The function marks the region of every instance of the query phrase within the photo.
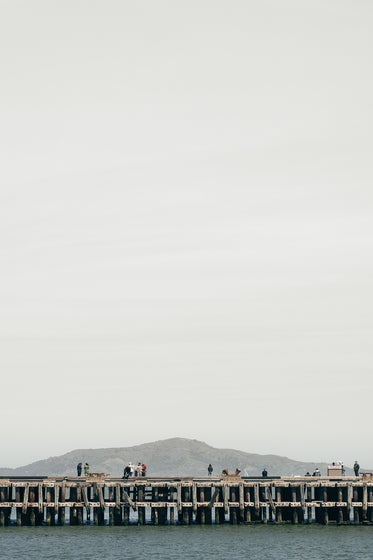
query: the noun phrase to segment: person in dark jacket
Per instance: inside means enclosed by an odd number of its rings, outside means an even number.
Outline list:
[[[268,475],[268,473],[265,467],[264,468],[262,472],[262,477],[267,477]]]
[[[356,460],[353,466],[354,471],[355,475],[355,476],[359,476],[360,465],[359,465],[357,461]]]
[[[82,472],[82,463],[80,463],[82,462],[78,463],[77,468],[77,476],[80,477]]]
[[[131,470],[128,464],[124,469],[123,475],[123,479],[128,479],[130,476]]]
[[[208,466],[208,476],[211,476],[213,471],[213,466],[212,468],[211,462]]]

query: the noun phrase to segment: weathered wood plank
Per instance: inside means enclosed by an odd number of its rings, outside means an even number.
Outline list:
[[[25,487],[24,494],[24,495],[22,507],[22,513],[25,514],[26,514],[28,506],[29,489],[29,485],[27,482]]]
[[[271,489],[268,485],[266,488],[266,493],[269,504],[272,512],[275,514],[276,510],[272,496]]]
[[[86,509],[87,513],[88,513],[90,509],[90,505],[88,499],[87,487],[86,486],[82,486],[82,494],[84,505]]]
[[[366,516],[368,505],[368,489],[366,484],[364,484],[363,489],[363,501],[362,503],[363,513],[366,518]]]
[[[225,484],[223,488],[223,492],[224,508],[224,513],[227,514],[228,514],[229,510],[229,506],[228,501],[229,503],[229,488],[228,484]]]
[[[216,488],[213,494],[212,495],[211,499],[208,505],[208,506],[211,510],[216,500],[219,493],[219,488]]]
[[[40,482],[38,485],[38,510],[40,514],[43,513],[43,486]]]
[[[302,484],[300,486],[300,499],[303,512],[305,512],[306,507],[305,502],[305,486],[306,485]]]
[[[259,500],[259,485],[257,482],[254,486],[254,497],[255,511],[257,515],[259,512],[260,507]]]
[[[101,485],[98,485],[97,490],[99,501],[101,509],[104,509],[105,507],[105,503],[103,495],[103,489]]]
[[[242,481],[239,485],[239,503],[240,515],[242,519],[244,515],[244,487],[242,483]]]
[[[120,507],[120,485],[118,484],[116,484],[115,489],[115,503],[116,507]]]
[[[348,486],[347,491],[347,504],[348,512],[350,512],[352,505],[353,490],[352,486]]]
[[[177,508],[178,514],[180,514],[181,516],[182,510],[182,494],[181,496],[182,488],[181,483],[178,483],[177,486]]]
[[[197,512],[197,488],[196,484],[193,484],[192,489],[192,499],[193,507],[192,505],[193,513],[196,514]]]
[[[124,489],[123,491],[123,495],[125,502],[126,503],[130,505],[132,507],[133,511],[136,511],[137,509],[136,505],[132,500],[129,495]]]

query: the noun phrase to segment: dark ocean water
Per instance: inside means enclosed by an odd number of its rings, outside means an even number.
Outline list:
[[[373,559],[373,527],[343,526],[339,527],[311,526],[203,526],[144,527],[97,527],[93,526],[71,527],[11,527],[0,529],[0,560],[29,559],[106,559],[110,560],[125,559],[192,559],[196,558],[217,559],[236,559],[240,558],[277,560],[302,559],[358,560]]]

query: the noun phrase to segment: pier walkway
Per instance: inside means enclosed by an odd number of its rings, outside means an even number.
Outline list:
[[[123,479],[106,476],[96,477],[46,477],[0,478],[0,526],[6,526],[13,523],[19,526],[80,524],[111,525],[147,524],[160,525],[168,524],[277,523],[364,524],[373,526],[373,479],[364,477],[278,477],[274,478],[204,477],[197,478],[181,477],[156,478],[152,477]]]

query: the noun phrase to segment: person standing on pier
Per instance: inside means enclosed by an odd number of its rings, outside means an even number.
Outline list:
[[[208,476],[211,476],[213,471],[213,466],[212,468],[211,462],[208,466]]]
[[[85,477],[89,476],[89,468],[90,468],[88,463],[86,462],[84,466],[84,476],[87,476]]]
[[[143,462],[142,464],[142,477],[145,477],[146,476],[146,472],[147,468],[145,464]]]
[[[82,464],[80,461],[77,466],[77,476],[80,477],[82,472]]]
[[[355,476],[359,476],[360,465],[359,465],[357,461],[356,460],[353,467],[355,475]]]
[[[128,479],[130,475],[130,468],[128,464],[124,469],[123,478],[124,479]]]
[[[265,467],[264,468],[262,472],[262,477],[266,478],[268,475],[268,473]]]

